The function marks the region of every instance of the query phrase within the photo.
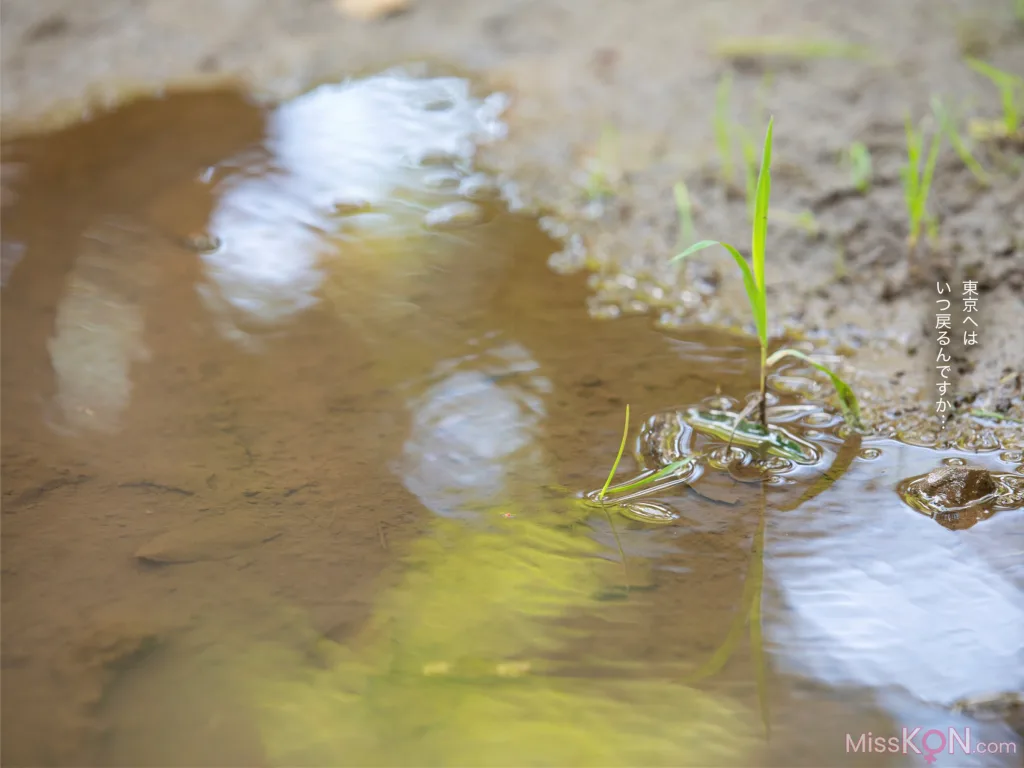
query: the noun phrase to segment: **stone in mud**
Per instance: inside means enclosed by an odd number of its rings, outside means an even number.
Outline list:
[[[968,508],[987,500],[997,491],[998,486],[988,471],[983,469],[962,467],[944,467],[932,472],[922,479],[917,489],[919,495],[931,507],[939,511]]]
[[[961,699],[953,703],[951,709],[954,713],[961,714],[980,720],[994,720],[1004,722],[1020,735],[1024,735],[1024,693],[1011,691],[1011,692],[992,693]]]
[[[412,0],[335,0],[334,6],[338,12],[344,15],[366,21],[389,17],[409,10],[412,4]]]
[[[202,519],[188,526],[163,533],[141,546],[135,553],[137,560],[152,564],[179,564],[206,561],[226,560],[246,550],[275,539],[281,535],[282,530],[254,521],[228,516],[217,516]]]

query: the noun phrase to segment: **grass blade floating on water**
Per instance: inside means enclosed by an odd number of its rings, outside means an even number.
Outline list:
[[[828,376],[836,391],[844,418],[855,429],[863,429],[861,414],[858,401],[851,387],[829,368],[823,364],[814,360],[804,353],[797,350],[786,348],[773,353],[768,359],[767,363],[769,367],[775,364],[786,357],[793,357],[806,363]]]
[[[602,504],[618,548],[622,563],[625,576],[625,589],[628,594],[630,587],[628,569],[625,554],[611,515],[607,508],[603,503],[608,489],[621,461],[628,438],[630,417],[630,407],[627,403],[626,410],[624,428],[618,452],[604,485],[598,497]]]

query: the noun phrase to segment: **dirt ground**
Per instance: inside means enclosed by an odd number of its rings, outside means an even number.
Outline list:
[[[870,2],[853,5],[819,0],[700,2],[572,2],[552,0],[418,0],[403,14],[368,23],[343,16],[328,0],[179,0],[113,0],[100,4],[65,0],[3,1],[2,120],[7,136],[45,120],[64,122],[81,116],[83,99],[92,106],[122,99],[128,93],[201,80],[240,79],[258,93],[282,97],[312,84],[407,61],[424,61],[470,73],[486,88],[501,88],[514,96],[510,139],[490,151],[485,161],[520,182],[526,202],[558,211],[580,243],[552,261],[561,270],[595,267],[595,314],[654,308],[666,324],[704,320],[742,326],[747,306],[735,271],[723,255],[699,259],[685,269],[667,264],[678,237],[672,185],[685,178],[695,201],[698,236],[747,242],[743,195],[726,193],[714,179],[717,162],[711,135],[715,85],[723,71],[735,69],[736,118],[756,137],[768,111],[777,119],[774,206],[785,213],[813,212],[818,232],[775,226],[769,256],[770,307],[776,326],[827,339],[838,352],[853,352],[857,379],[883,419],[916,407],[933,416],[935,282],[976,279],[981,287],[979,345],[958,349],[955,394],[975,407],[1005,410],[1019,399],[1019,383],[1005,378],[1024,369],[1024,353],[1016,338],[1024,313],[1024,175],[998,174],[991,189],[981,190],[947,146],[940,160],[931,205],[940,222],[938,244],[918,255],[918,276],[911,280],[899,175],[905,113],[923,117],[933,94],[970,106],[970,115],[994,116],[999,110],[996,90],[962,64],[963,54],[978,55],[1011,72],[1024,72],[1024,32],[1008,2]],[[724,60],[715,54],[716,40],[744,35],[842,41],[870,48],[876,59],[827,58]],[[605,127],[615,128],[614,197],[598,210],[580,194],[579,175]],[[854,141],[863,141],[874,155],[875,183],[868,195],[856,195],[836,157]]]
[[[772,226],[768,278],[774,328],[844,357],[870,421],[882,431],[914,433],[918,444],[1019,448],[1024,436],[969,417],[978,407],[1024,418],[1020,373],[1024,372],[1024,173],[994,172],[993,187],[981,190],[946,145],[937,172],[931,207],[939,219],[939,243],[910,272],[899,174],[905,112],[925,116],[933,94],[973,105],[963,113],[991,118],[998,112],[998,94],[961,62],[965,51],[1013,72],[1024,72],[1024,28],[1014,20],[1011,2],[865,0],[859,4],[809,0],[634,0],[417,0],[406,13],[368,23],[346,17],[328,0],[0,0],[3,138],[80,120],[83,114],[168,87],[239,82],[257,95],[281,99],[323,82],[412,61],[469,75],[482,90],[510,93],[509,138],[485,149],[484,163],[517,183],[525,207],[553,214],[546,228],[568,244],[550,263],[560,273],[591,269],[589,307],[597,318],[649,313],[664,327],[716,322],[749,331],[741,283],[726,256],[707,253],[683,269],[668,265],[679,236],[672,185],[684,178],[695,202],[698,236],[748,242],[743,194],[720,185],[712,129],[716,85],[724,72],[733,72],[735,117],[758,139],[768,112],[777,121],[773,206],[791,214],[812,211],[818,232]],[[273,396],[256,395],[263,369],[227,366],[225,347],[177,324],[197,300],[189,267],[149,244],[170,276],[153,333],[170,361],[203,352],[195,373],[140,380],[139,388],[167,407],[135,421],[120,445],[54,453],[50,436],[36,443],[35,390],[5,391],[5,513],[42,506],[48,512],[5,521],[5,583],[26,613],[4,612],[9,625],[31,628],[5,644],[5,676],[13,690],[33,691],[13,720],[21,762],[73,763],[46,728],[55,696],[67,698],[65,720],[84,733],[96,725],[78,717],[101,697],[108,665],[142,652],[165,628],[134,621],[162,601],[182,624],[196,607],[233,605],[243,625],[262,616],[264,582],[311,610],[319,632],[341,639],[364,619],[393,549],[426,526],[415,506],[379,466],[395,452],[395,393],[337,375],[355,362],[330,359],[306,378],[299,349],[322,349],[336,337],[311,333],[264,386]],[[608,421],[617,423],[623,399],[651,412],[676,398],[701,397],[718,385],[738,400],[754,376],[751,336],[730,349],[718,333],[705,370],[687,372],[666,339],[636,318],[600,326],[590,345],[575,345],[580,324],[548,331],[583,301],[578,278],[562,291],[543,280],[538,265],[519,265],[530,297],[493,304],[507,326],[527,326],[569,400],[563,422],[602,432],[559,435],[557,460],[580,471],[558,480],[579,484],[600,461]],[[269,560],[210,592],[223,571],[207,563],[178,583],[157,569],[145,583],[125,576],[132,552],[176,516],[222,507],[243,519],[261,503],[275,521],[281,505],[298,506],[311,525],[271,544]],[[193,156],[165,136],[126,149],[103,188],[67,187],[68,231],[97,212],[140,167],[150,174],[146,195],[172,201],[210,159],[254,138],[260,123],[250,106],[196,97],[186,119],[170,114],[165,123],[220,138]],[[941,435],[934,409],[935,281],[980,283],[980,344],[956,349],[958,419]],[[823,57],[728,62],[715,54],[716,40],[748,35],[843,41],[871,48],[878,61]],[[345,549],[325,534],[358,483],[386,489],[387,517],[354,519],[345,529]],[[612,194],[599,205],[586,198],[580,181],[608,126],[615,129]],[[870,147],[876,169],[869,193],[856,194],[837,156],[855,140]],[[39,293],[11,300],[9,318],[57,303],[43,277],[53,265],[43,262],[24,271]],[[4,356],[13,371],[49,368],[36,360],[47,344],[40,325]],[[336,433],[374,434],[357,466],[339,466]],[[722,544],[709,534],[707,574],[729,580],[746,565],[740,556],[720,561]],[[637,636],[651,645],[664,615],[682,620],[700,614],[700,606],[659,606]],[[77,649],[63,673],[35,663],[49,645]],[[41,212],[34,229],[49,237],[45,215],[65,200],[45,193],[31,199]],[[65,268],[72,248],[54,235],[40,249]],[[170,665],[145,683],[157,691],[179,684]],[[118,504],[141,513],[125,535]],[[202,228],[204,211],[187,207],[180,218]],[[696,629],[682,650],[709,652]],[[286,424],[251,435],[237,425]],[[206,465],[224,468],[219,482]]]
[[[767,110],[776,117],[775,205],[784,211],[812,210],[821,230],[816,236],[780,228],[775,234],[768,277],[774,318],[862,350],[856,366],[881,382],[899,383],[899,396],[920,390],[919,402],[932,396],[933,282],[975,277],[982,287],[982,343],[962,353],[957,394],[975,394],[1024,367],[1014,329],[1021,327],[1024,280],[1024,177],[1000,176],[993,188],[981,191],[947,149],[937,173],[932,208],[940,219],[940,246],[921,257],[921,279],[909,284],[899,174],[903,114],[924,115],[932,94],[970,100],[977,114],[990,116],[998,109],[995,91],[962,64],[963,53],[982,55],[1010,72],[1024,72],[1024,36],[1009,3],[871,3],[854,6],[820,1],[598,3],[422,0],[408,12],[369,24],[343,16],[328,0],[286,3],[233,0],[79,2],[3,2],[3,122],[6,131],[80,116],[83,97],[93,104],[196,79],[241,79],[262,93],[283,95],[311,84],[418,58],[456,67],[514,95],[511,136],[486,159],[521,182],[527,201],[561,211],[584,240],[588,258],[607,278],[599,282],[597,303],[660,304],[676,322],[680,306],[697,304],[700,318],[741,324],[745,307],[731,268],[711,259],[687,272],[668,265],[678,231],[671,184],[687,178],[697,207],[697,230],[703,236],[745,242],[744,204],[708,180],[715,165],[711,130],[715,84],[730,64],[714,56],[714,41],[725,36],[766,36],[847,41],[878,52],[879,62],[818,58],[791,61],[739,61],[736,71],[737,118],[757,135],[756,119]],[[618,131],[616,198],[595,221],[584,214],[577,177],[605,125]],[[835,158],[855,139],[871,148],[877,182],[867,197],[854,196]],[[695,301],[694,284],[720,295],[722,301]],[[567,254],[559,266],[573,269],[587,259]]]

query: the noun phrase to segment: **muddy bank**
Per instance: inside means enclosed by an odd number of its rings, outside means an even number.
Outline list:
[[[112,2],[99,9],[53,0],[4,4],[3,119],[7,134],[44,116],[68,120],[79,114],[83,93],[94,103],[121,98],[125,89],[152,90],[169,82],[233,78],[271,95],[293,94],[316,82],[414,59],[447,63],[474,73],[482,88],[501,88],[514,95],[510,138],[487,153],[486,162],[520,181],[526,202],[556,210],[584,245],[552,260],[559,270],[589,265],[602,276],[595,282],[594,310],[603,315],[652,307],[668,325],[698,319],[742,327],[746,310],[739,281],[723,255],[681,269],[667,265],[679,236],[671,185],[685,179],[695,200],[697,234],[746,243],[745,203],[717,182],[712,127],[715,86],[722,72],[735,69],[734,118],[756,136],[768,111],[777,118],[775,205],[785,215],[813,214],[815,232],[786,223],[773,228],[768,281],[776,329],[823,334],[842,353],[855,350],[861,385],[878,391],[877,407],[921,408],[933,398],[934,282],[973,279],[981,285],[981,344],[958,350],[955,392],[975,407],[1001,411],[1019,397],[1019,385],[992,389],[1024,365],[1014,330],[1022,320],[1024,192],[1021,174],[997,174],[993,188],[981,190],[947,146],[937,172],[931,208],[941,222],[937,247],[921,257],[921,275],[910,277],[899,176],[905,112],[923,115],[933,94],[968,104],[972,114],[992,116],[999,110],[996,90],[962,64],[963,54],[982,56],[1011,72],[1024,72],[1024,36],[1008,4],[983,8],[963,1],[925,7],[879,2],[855,8],[810,0],[792,0],[766,9],[743,0],[727,3],[573,3],[423,0],[401,15],[367,24],[341,15],[331,3],[204,3]],[[730,61],[716,54],[716,40],[745,35],[844,41],[873,51],[873,60],[827,55]],[[613,197],[599,209],[589,203],[576,180],[609,125],[617,132]],[[875,184],[866,196],[855,195],[837,157],[853,141],[862,141],[874,154]]]

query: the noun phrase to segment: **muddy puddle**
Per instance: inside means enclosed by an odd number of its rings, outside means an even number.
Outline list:
[[[476,147],[503,137],[502,96],[481,96],[459,78],[417,79],[394,73],[321,88],[274,108],[229,92],[182,92],[136,102],[63,131],[7,143],[3,151],[3,750],[8,765],[893,765],[924,760],[918,734],[902,754],[864,746],[919,729],[995,745],[996,754],[932,753],[939,765],[1019,765],[1024,618],[1021,447],[1011,424],[996,430],[988,453],[941,452],[847,430],[819,384],[794,368],[772,378],[776,450],[722,433],[758,378],[754,341],[701,327],[668,335],[640,316],[598,322],[588,317],[586,280],[552,274],[547,259],[561,247],[515,208],[515,187],[474,166]],[[940,473],[908,504],[908,482],[959,466],[989,470],[980,495],[956,499]],[[595,501],[617,451],[626,404],[634,414],[624,459],[604,505]],[[622,484],[692,456],[654,491],[632,494]]]

